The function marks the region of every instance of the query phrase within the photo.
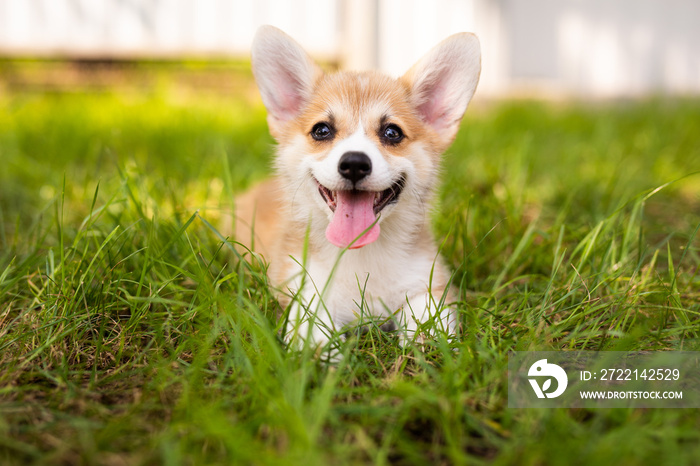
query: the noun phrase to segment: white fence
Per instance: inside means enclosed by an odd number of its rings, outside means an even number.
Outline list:
[[[408,68],[421,54],[450,33],[465,30],[475,31],[482,39],[483,69],[479,95],[529,91],[595,96],[637,95],[652,92],[700,94],[700,2],[693,0],[0,0],[0,55],[23,56],[115,57],[246,56],[255,30],[261,24],[274,24],[291,34],[314,55],[353,68],[378,68],[396,75]]]
[[[239,55],[247,53],[252,37],[258,25],[268,23],[276,24],[303,40],[315,44],[314,51],[332,57],[339,47],[337,33],[338,1],[289,0],[0,0],[0,51],[11,54],[134,57],[148,56],[163,57],[189,55]]]

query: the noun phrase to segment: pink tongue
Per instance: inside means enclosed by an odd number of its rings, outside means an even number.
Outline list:
[[[371,226],[375,222],[374,205],[375,193],[362,191],[335,191],[336,207],[333,218],[326,230],[326,238],[333,244],[339,247],[346,247]],[[380,229],[379,224],[376,224],[352,245],[351,249],[360,248],[374,241],[379,237]]]

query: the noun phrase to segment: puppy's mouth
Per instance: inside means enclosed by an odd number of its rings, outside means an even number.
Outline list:
[[[376,240],[379,236],[380,228],[376,218],[382,210],[389,205],[397,202],[399,197],[405,186],[405,177],[402,176],[388,188],[382,191],[346,190],[332,191],[315,180],[320,194],[332,212],[333,216],[326,230],[326,238],[333,244],[339,247],[354,249],[362,247]]]
[[[396,203],[405,185],[405,178],[402,176],[390,187],[382,191],[364,191],[356,190],[342,191],[342,193],[349,193],[350,196],[363,196],[373,194],[373,204],[372,206],[374,214],[377,215],[389,204]],[[335,212],[337,205],[337,201],[339,192],[330,190],[315,180],[318,186],[319,192],[331,211]]]

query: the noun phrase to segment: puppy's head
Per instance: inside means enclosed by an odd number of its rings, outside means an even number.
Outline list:
[[[378,239],[381,225],[410,233],[424,222],[427,202],[435,184],[439,157],[455,137],[462,117],[474,93],[480,73],[480,51],[478,38],[466,33],[453,35],[438,45],[398,80],[372,72],[324,74],[296,42],[276,28],[264,26],[257,32],[252,49],[253,71],[268,113],[268,123],[272,134],[280,144],[276,164],[291,197],[295,215],[302,219],[323,223],[327,240],[339,247],[359,248]]]

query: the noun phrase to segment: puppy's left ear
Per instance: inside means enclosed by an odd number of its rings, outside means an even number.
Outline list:
[[[459,33],[449,37],[435,47],[419,61],[401,78],[410,89],[412,102],[424,122],[431,126],[446,143],[451,142],[456,135],[462,118],[478,84],[481,67],[480,43],[477,37],[469,33]]]
[[[273,135],[277,134],[286,123],[297,116],[306,104],[311,94],[314,83],[323,74],[321,70],[297,42],[280,30],[271,26],[263,26],[258,29],[252,45],[252,59],[253,73],[261,93],[262,99],[268,111],[268,122]]]

